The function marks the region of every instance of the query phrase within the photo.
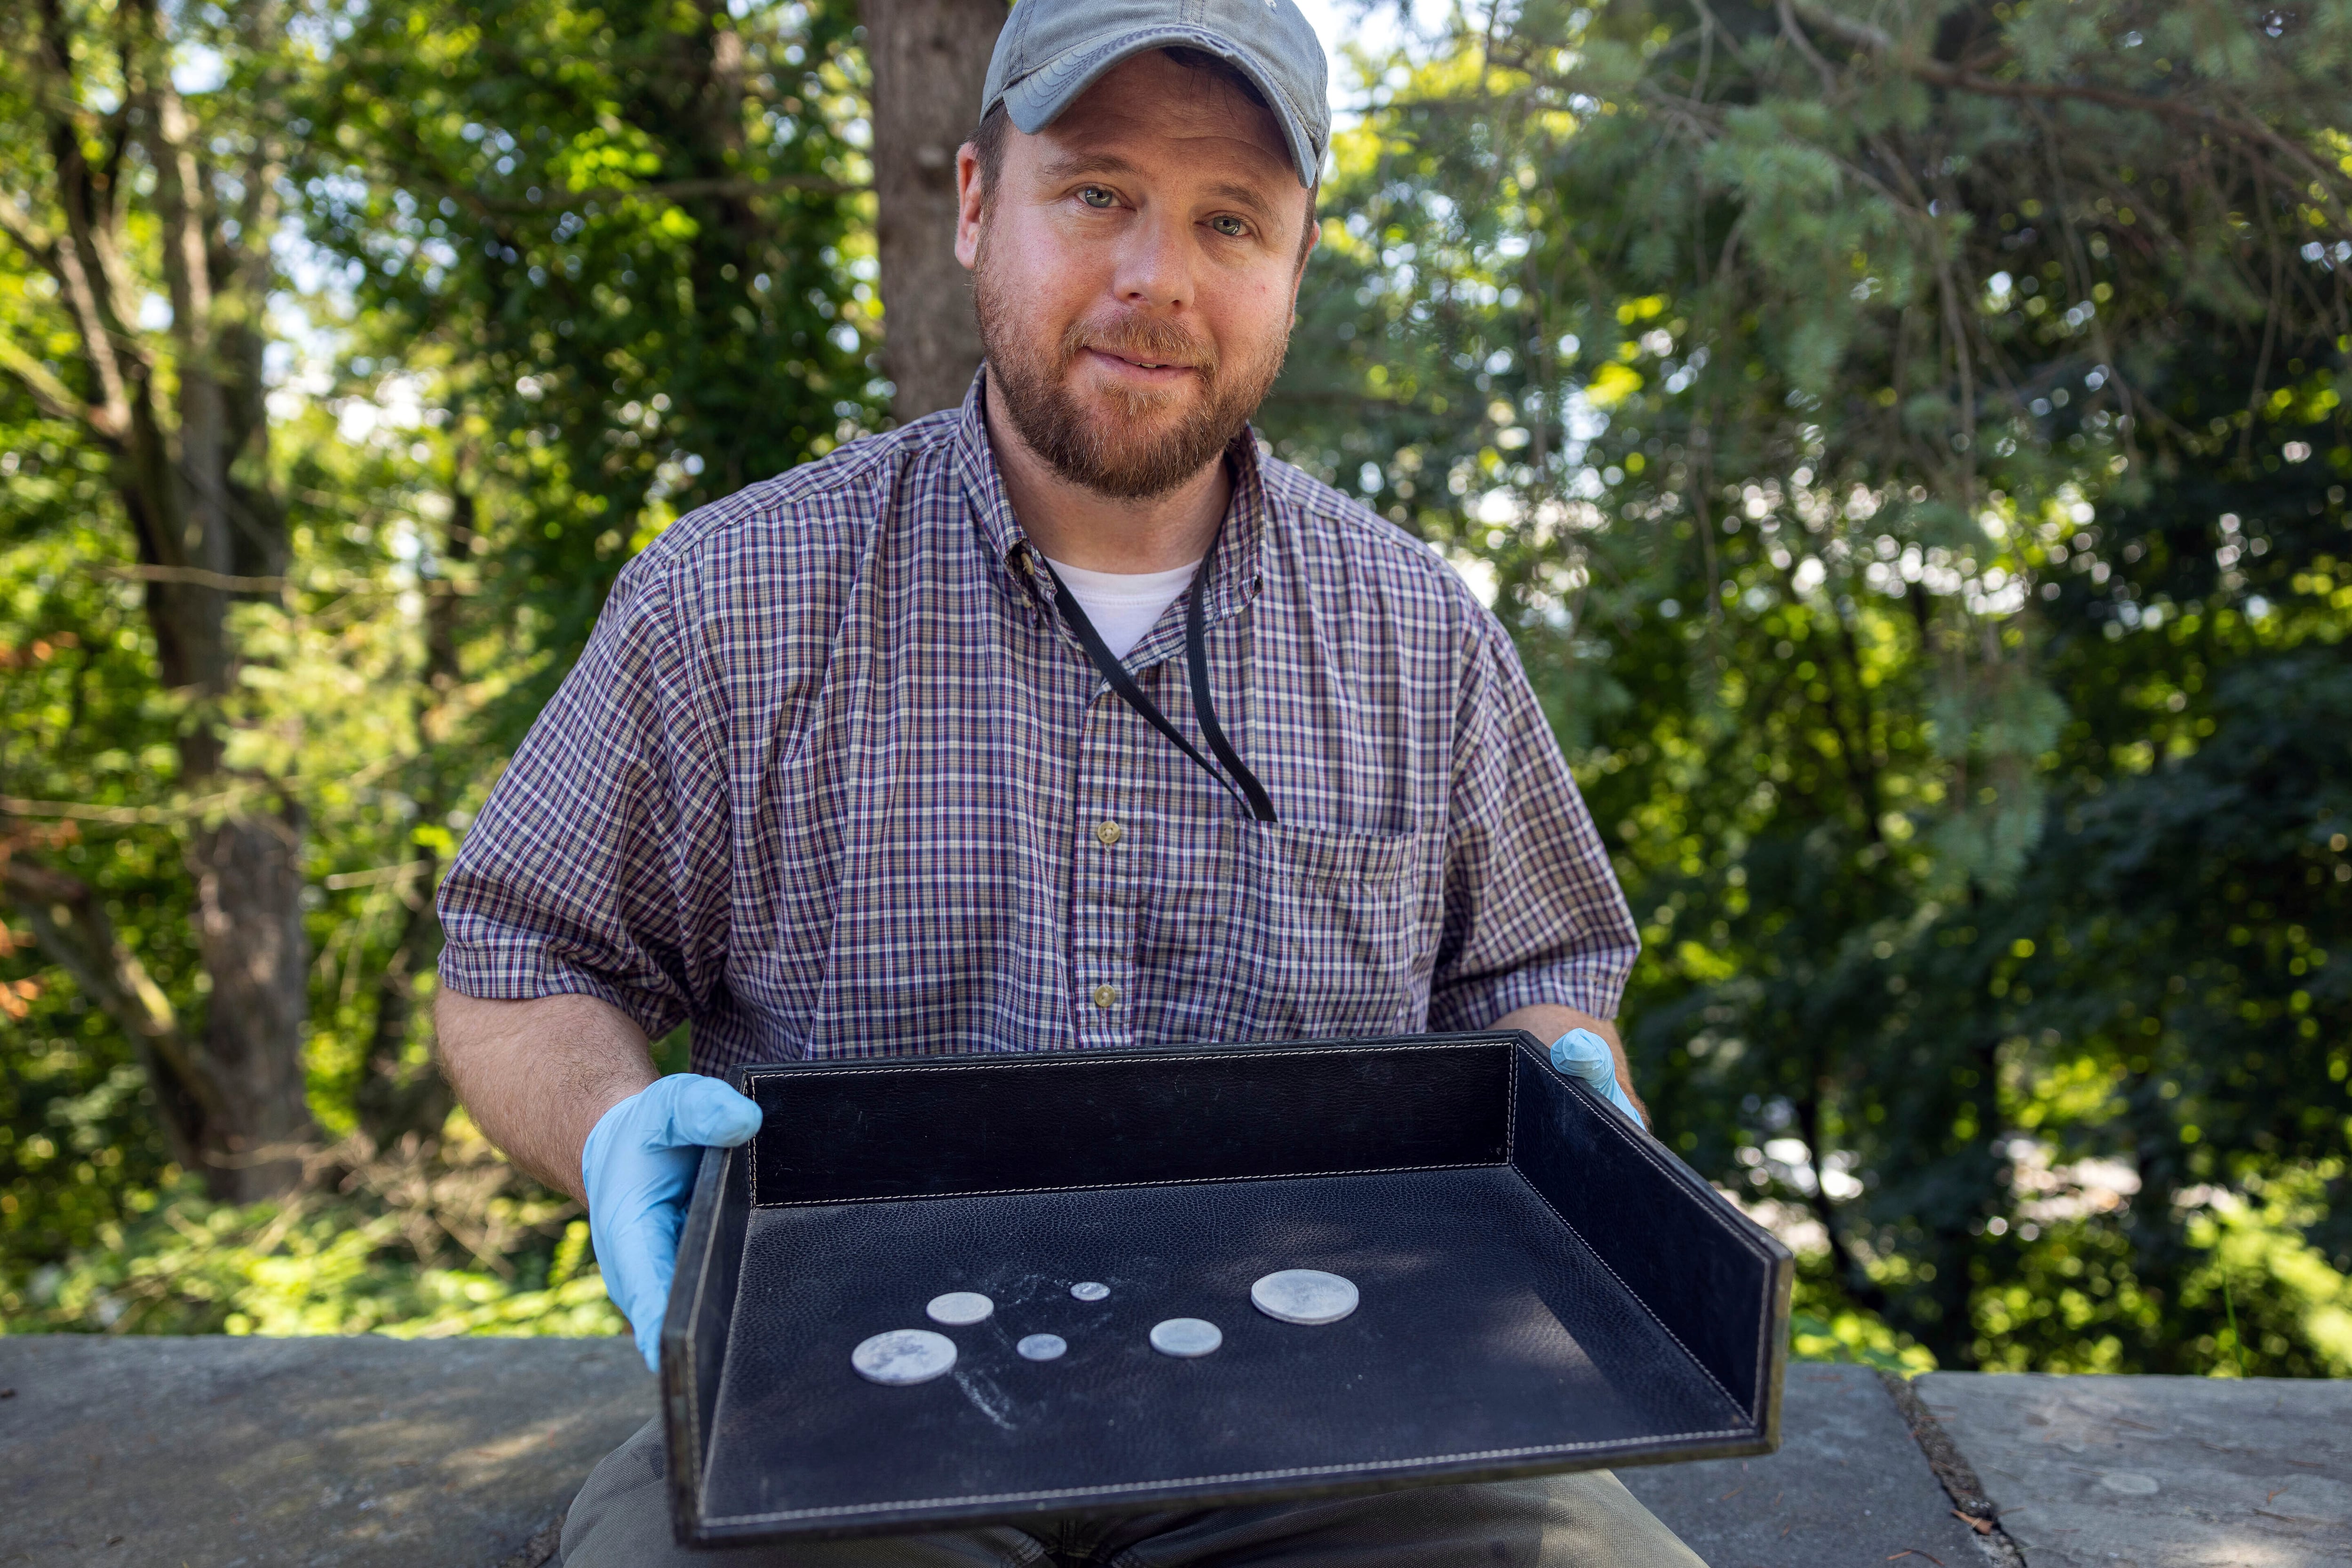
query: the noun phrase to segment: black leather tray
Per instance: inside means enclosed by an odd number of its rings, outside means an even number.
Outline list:
[[[1789,1252],[1580,1084],[1560,1078],[1530,1036],[1505,1033],[1128,1053],[876,1060],[746,1068],[741,1084],[767,1113],[752,1143],[704,1156],[662,1338],[668,1473],[679,1540],[698,1544],[906,1532],[1072,1514],[1159,1510],[1768,1451],[1776,1447],[1791,1266]],[[995,1299],[991,1320],[945,1331],[960,1348],[952,1373],[916,1387],[876,1386],[852,1371],[852,1348],[884,1330],[925,1327],[931,1297],[967,1289]],[[1331,1269],[1360,1287],[1359,1310],[1326,1327],[1288,1326],[1252,1308],[1251,1281],[1286,1267]],[[1176,1315],[1207,1318],[1224,1331],[1223,1349],[1190,1362],[1149,1348],[1150,1325]],[[1013,1342],[1042,1331],[1068,1340],[1060,1361],[1024,1362]],[[1111,1286],[1098,1304],[1071,1299],[1080,1279]]]

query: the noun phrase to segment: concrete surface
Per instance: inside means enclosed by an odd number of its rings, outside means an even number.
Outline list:
[[[655,1409],[655,1389],[626,1340],[129,1339],[0,1336],[0,1567],[384,1568],[540,1568],[552,1549],[547,1531],[591,1466]],[[1788,1372],[1781,1452],[1767,1458],[1624,1469],[1623,1480],[1714,1568],[1806,1568],[1845,1563],[1926,1568],[2302,1568],[2352,1563],[2352,1383],[1932,1374],[1911,1384],[1900,1404],[1868,1369],[1806,1363]],[[1979,1514],[1983,1533],[1955,1514],[1956,1502]]]
[[[588,1468],[654,1411],[656,1388],[628,1340],[142,1339],[0,1336],[0,1564],[65,1568],[254,1568],[288,1563],[318,1568],[488,1568],[520,1549],[566,1506]]]
[[[1933,1373],[1914,1382],[1914,1390],[1970,1461],[2030,1568],[2305,1568],[2352,1563],[2352,1382]]]
[[[531,1538],[562,1511],[588,1468],[654,1409],[654,1388],[626,1341],[110,1338],[0,1337],[0,1563],[70,1568],[147,1564],[239,1568],[282,1563],[352,1568],[430,1563],[445,1568],[538,1567],[550,1544]],[[1950,1568],[1976,1568],[1966,1534],[1875,1375],[1862,1368],[1799,1366],[1788,1377],[1782,1452],[1767,1458],[1627,1469],[1622,1479],[1716,1568],[1795,1568],[1921,1551]]]
[[[1984,1568],[1986,1560],[1920,1451],[1876,1373],[1864,1367],[1800,1364],[1790,1367],[1784,1390],[1781,1450],[1769,1457],[1621,1469],[1619,1478],[1713,1568],[1822,1568],[1832,1564],[1882,1564],[1912,1552],[1948,1568]],[[1928,1563],[1908,1558],[1905,1568],[1928,1568]]]

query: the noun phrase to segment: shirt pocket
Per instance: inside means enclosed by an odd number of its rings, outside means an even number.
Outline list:
[[[1431,943],[1423,940],[1423,897],[1426,877],[1426,833],[1364,834],[1276,823],[1238,825],[1243,840],[1238,860],[1241,914],[1230,952],[1235,996],[1249,998],[1250,1036],[1259,1039],[1294,1039],[1409,1033],[1419,1030],[1426,1013]]]

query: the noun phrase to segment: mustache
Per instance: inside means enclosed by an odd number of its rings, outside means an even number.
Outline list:
[[[1165,320],[1138,313],[1125,313],[1108,320],[1083,320],[1072,323],[1063,333],[1062,360],[1066,365],[1081,352],[1091,349],[1141,363],[1178,364],[1198,371],[1205,380],[1214,380],[1220,363],[1215,345]]]

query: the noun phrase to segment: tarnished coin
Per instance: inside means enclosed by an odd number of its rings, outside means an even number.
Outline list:
[[[1321,1325],[1335,1322],[1351,1314],[1360,1302],[1358,1288],[1344,1277],[1324,1271],[1302,1268],[1281,1270],[1261,1278],[1251,1288],[1251,1300],[1259,1310],[1283,1322],[1305,1325]]]
[[[1037,1333],[1025,1336],[1017,1342],[1015,1348],[1020,1356],[1034,1361],[1048,1361],[1059,1358],[1066,1352],[1067,1344],[1062,1337],[1049,1333]]]
[[[967,1326],[982,1321],[992,1315],[993,1309],[992,1300],[981,1292],[957,1291],[936,1296],[927,1306],[927,1315],[934,1321],[950,1326]]]
[[[1098,1301],[1107,1299],[1110,1292],[1108,1287],[1097,1282],[1088,1281],[1076,1284],[1071,1288],[1070,1294],[1078,1300],[1089,1302]]]
[[[1192,1358],[1205,1356],[1216,1351],[1222,1343],[1222,1332],[1214,1323],[1194,1318],[1177,1318],[1160,1321],[1150,1331],[1150,1342],[1156,1350],[1173,1357]]]
[[[875,1383],[895,1386],[918,1384],[936,1378],[949,1372],[957,1361],[957,1347],[945,1336],[927,1330],[898,1330],[878,1334],[861,1342],[853,1352],[852,1364],[860,1375]]]

